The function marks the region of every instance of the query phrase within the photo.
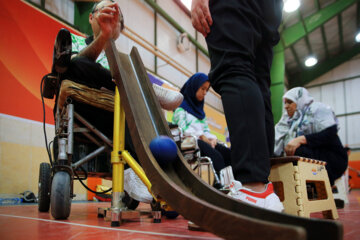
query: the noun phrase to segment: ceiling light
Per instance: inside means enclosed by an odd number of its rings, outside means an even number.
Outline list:
[[[355,37],[355,41],[358,42],[360,42],[360,32],[358,32]]]
[[[316,57],[312,56],[310,56],[306,58],[305,61],[305,66],[307,67],[311,67],[317,64],[318,61]]]
[[[284,0],[284,11],[288,13],[293,12],[299,8],[300,4],[300,0]]]

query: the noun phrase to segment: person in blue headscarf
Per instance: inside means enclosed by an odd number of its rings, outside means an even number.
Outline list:
[[[211,158],[216,172],[220,172],[220,170],[230,165],[230,149],[221,144],[217,144],[217,137],[210,133],[204,109],[204,100],[210,86],[208,76],[203,73],[196,73],[188,79],[180,91],[184,98],[181,104],[174,112],[172,121],[181,128],[184,136],[195,136],[202,156],[207,156]]]

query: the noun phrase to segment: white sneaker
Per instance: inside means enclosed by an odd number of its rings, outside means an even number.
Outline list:
[[[151,203],[153,199],[152,195],[149,192],[146,186],[131,168],[129,168],[124,171],[124,189],[128,194],[130,197],[140,202],[149,203]]]
[[[254,205],[258,207],[278,212],[282,212],[284,209],[283,205],[278,197],[274,192],[273,188],[273,184],[271,182],[266,185],[266,189],[262,192],[254,192],[254,191],[244,187],[242,185],[239,181],[233,180],[231,184],[230,185],[230,190],[228,194],[230,196],[243,202]]]
[[[158,85],[153,83],[152,85],[154,90],[155,94],[157,97],[162,108],[166,110],[173,110],[175,109],[182,103],[183,99],[183,95],[179,92],[173,90],[167,89]]]

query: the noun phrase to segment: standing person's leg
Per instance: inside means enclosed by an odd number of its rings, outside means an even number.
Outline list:
[[[262,15],[263,19],[262,28],[262,41],[257,47],[255,54],[255,74],[256,80],[262,94],[263,99],[265,108],[265,126],[267,138],[269,157],[273,156],[275,135],[274,128],[274,124],[271,101],[271,94],[270,89],[271,81],[270,74],[273,57],[273,47],[279,42],[280,38],[278,30],[281,21],[282,15],[282,0],[259,0],[259,6],[262,10],[263,14]]]
[[[254,72],[255,50],[261,39],[260,16],[260,10],[257,5],[256,1],[242,1],[229,0],[225,1],[214,1],[210,2],[211,14],[214,22],[211,28],[211,31],[206,40],[208,45],[211,62],[211,70],[209,77],[213,87],[221,95],[226,119],[230,135],[232,165],[235,179],[244,183],[267,182],[270,167],[268,158],[269,154],[266,139],[265,120],[265,110],[261,92],[256,82]]]
[[[267,143],[269,155],[268,158],[273,155],[274,147],[274,142],[275,136],[273,115],[272,111],[271,98],[270,86],[271,82],[270,77],[270,71],[273,55],[272,50],[272,46],[263,42],[258,48],[255,63],[255,74],[257,83],[261,92],[264,105],[265,109],[265,126]]]

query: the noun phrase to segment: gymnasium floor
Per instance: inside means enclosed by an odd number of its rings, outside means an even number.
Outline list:
[[[195,231],[189,231],[187,228],[187,221],[181,216],[174,220],[170,220],[163,217],[161,223],[157,223],[133,221],[124,223],[119,227],[114,228],[110,227],[110,222],[106,222],[101,218],[97,218],[97,207],[109,207],[111,203],[97,202],[73,202],[70,216],[68,220],[62,221],[56,221],[51,217],[50,213],[39,213],[36,204],[24,205],[0,206],[0,239],[5,240],[20,239],[24,239],[28,240],[33,239],[45,240],[60,239],[64,240],[77,239],[94,239],[98,240],[105,239],[120,239],[124,240],[133,239],[221,239],[210,233]],[[344,225],[344,240],[360,240],[360,190],[352,190],[349,195],[349,204],[343,209],[338,209],[339,219]],[[140,204],[139,209],[149,209],[149,204]]]

